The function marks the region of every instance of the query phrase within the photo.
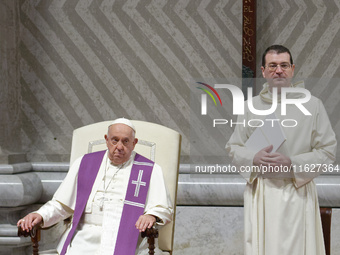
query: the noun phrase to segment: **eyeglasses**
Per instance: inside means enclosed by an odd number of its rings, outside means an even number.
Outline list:
[[[276,71],[276,70],[278,67],[279,65],[283,71],[284,69],[284,71],[289,69],[289,67],[290,69],[292,65],[288,63],[277,64],[275,63],[271,63],[267,66],[264,67],[268,67],[268,70],[272,72]]]

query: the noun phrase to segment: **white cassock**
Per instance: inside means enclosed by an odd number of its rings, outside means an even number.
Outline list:
[[[129,160],[122,165],[116,166],[112,165],[109,160],[106,152],[105,154],[95,181],[84,212],[68,249],[67,255],[100,255],[113,254],[121,216],[133,161],[135,156],[135,152],[133,152]],[[77,181],[78,171],[82,157],[76,160],[72,165],[66,177],[54,195],[53,199],[40,208],[37,212],[42,215],[44,223],[43,227],[48,227],[72,215],[74,210],[76,201]],[[172,205],[166,189],[161,167],[155,163],[151,177],[144,212],[156,216],[161,220],[158,224],[163,225],[171,221],[173,212]],[[136,254],[147,254],[147,239],[139,237]],[[68,233],[66,230],[57,248],[58,252],[60,253]],[[158,247],[155,254],[162,254]]]
[[[294,105],[287,105],[287,116],[280,116],[281,103],[278,104],[276,115],[280,120],[287,119],[295,119],[299,124],[295,127],[282,127],[287,139],[278,151],[291,158],[292,164],[298,166],[297,172],[291,173],[284,177],[277,178],[267,175],[257,177],[257,173],[241,172],[247,183],[244,194],[245,232],[245,243],[244,247],[246,255],[303,255],[321,255],[325,254],[317,191],[313,179],[323,171],[313,173],[304,171],[304,167],[310,167],[314,164],[321,164],[330,165],[335,159],[337,142],[328,117],[323,105],[320,100],[312,96],[311,100],[303,105],[311,112],[312,116],[306,116]],[[255,129],[255,127],[236,125],[234,132],[226,146],[227,151],[232,158],[235,166],[252,166],[255,153],[245,148],[245,143]],[[268,85],[266,83],[259,96],[253,98],[254,107],[259,110],[270,109],[272,102],[272,96],[268,89]],[[236,122],[241,123],[244,117],[247,124],[249,119],[264,119],[265,116],[258,116],[246,111],[245,116],[240,116]],[[296,87],[304,87],[303,81],[291,86]],[[303,96],[293,93],[288,94],[288,98]],[[292,122],[286,122],[285,126],[292,125]]]

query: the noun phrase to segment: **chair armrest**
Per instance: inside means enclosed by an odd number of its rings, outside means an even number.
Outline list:
[[[155,238],[158,238],[158,229],[157,229],[154,227],[153,227],[149,229],[148,228],[143,232],[141,233],[141,237],[143,238],[147,237],[148,238],[149,250],[149,254],[152,255],[154,254],[155,244]]]
[[[39,242],[41,238],[41,226],[39,225],[35,226],[29,232],[25,231],[22,230],[21,226],[18,227],[18,235],[19,237],[23,236],[26,237],[30,236],[31,238],[33,250],[33,255],[38,255],[39,253]]]
[[[37,225],[32,228],[32,230],[28,231],[23,231],[20,225],[18,228],[18,236],[21,237],[21,236],[26,237],[30,236],[31,238],[32,245],[33,249],[33,255],[39,255],[39,242],[41,239],[41,230],[54,228],[53,227],[57,224],[54,224],[54,225],[44,228],[43,229],[41,225]],[[64,219],[64,224],[70,224],[71,222],[71,217]]]
[[[30,236],[31,238],[32,245],[33,249],[33,255],[38,255],[39,253],[39,242],[41,239],[41,229],[42,229],[40,225],[39,225],[32,227],[32,230],[28,231],[23,231],[21,227],[19,225],[18,230],[18,236],[21,237],[21,236],[26,237]],[[142,238],[148,237],[149,250],[149,254],[152,255],[154,254],[155,244],[155,238],[158,238],[158,231],[155,227],[151,227],[153,228],[147,229],[141,233]]]

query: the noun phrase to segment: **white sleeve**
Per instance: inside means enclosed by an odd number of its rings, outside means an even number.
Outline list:
[[[76,197],[77,191],[77,187],[78,173],[82,158],[81,156],[80,158],[76,159],[70,168],[68,173],[67,175],[55,193],[53,197],[54,200],[56,200],[62,204],[65,205],[73,210],[75,209]]]
[[[68,218],[69,217],[73,214],[73,210],[66,206],[53,199],[49,201],[45,204],[37,211],[35,212],[41,215],[43,219],[43,226],[41,227],[48,227],[53,225],[64,219]]]
[[[331,124],[324,106],[320,100],[318,100],[318,106],[314,116],[312,137],[305,137],[310,140],[312,150],[298,155],[291,156],[292,166],[302,166],[302,170],[304,167],[303,166],[319,165],[326,166],[321,171],[317,171],[313,172],[306,168],[307,171],[301,171],[300,172],[298,168],[294,173],[294,182],[296,187],[298,188],[304,185],[309,182],[316,177],[320,175],[323,170],[327,170],[327,167],[335,161],[336,154],[337,144],[336,136],[332,128]]]
[[[77,188],[77,182],[78,172],[80,164],[82,157],[80,157],[71,166],[67,175],[55,193],[52,199],[44,205],[37,211],[43,218],[43,227],[47,227],[51,226],[55,224],[61,220],[65,219],[72,215],[75,207],[76,194]]]
[[[146,199],[145,214],[149,214],[153,215],[157,217],[162,221],[157,223],[159,224],[164,225],[172,221],[173,211],[172,203],[167,191],[166,185],[164,181],[163,173],[161,167],[155,163],[151,177],[150,182],[147,198]]]

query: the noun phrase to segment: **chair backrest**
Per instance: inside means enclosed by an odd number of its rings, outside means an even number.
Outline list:
[[[173,204],[174,212],[174,218],[172,222],[160,229],[158,241],[159,243],[159,248],[165,251],[172,252],[173,246],[175,219],[179,162],[180,157],[181,135],[176,131],[160,125],[148,122],[132,120],[132,122],[135,126],[136,130],[136,136],[139,140],[135,148],[135,151],[159,164],[162,168],[165,181]],[[87,153],[102,150],[107,148],[104,136],[108,132],[108,127],[112,121],[104,121],[76,129],[73,133],[70,164],[72,164],[75,159]]]

